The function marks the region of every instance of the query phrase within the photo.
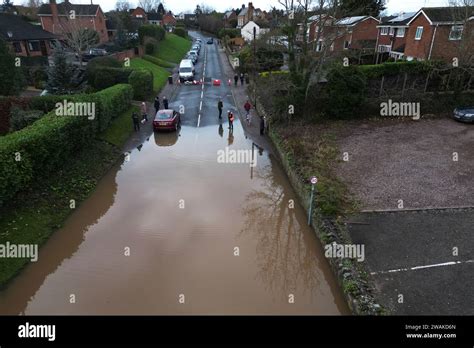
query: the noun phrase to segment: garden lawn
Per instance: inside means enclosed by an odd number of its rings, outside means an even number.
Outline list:
[[[191,41],[171,33],[167,33],[164,40],[159,43],[157,50],[153,56],[168,62],[172,62],[178,64],[181,60],[184,55],[190,50],[192,43]]]

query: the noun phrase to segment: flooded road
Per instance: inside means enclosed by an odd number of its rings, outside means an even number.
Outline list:
[[[256,152],[256,167],[251,168],[249,163],[220,163],[218,153],[227,147],[231,150],[252,150],[252,141],[246,138],[239,121],[234,122],[234,132],[229,132],[227,121],[219,123],[215,108],[218,96],[224,96],[225,110],[235,108],[228,87],[205,86],[203,108],[198,110],[201,88],[194,86],[181,86],[171,106],[185,105],[186,109],[180,133],[155,133],[139,147],[131,151],[129,160],[118,165],[105,176],[92,196],[79,207],[40,250],[38,262],[30,264],[0,295],[0,314],[350,314],[315,235],[308,227],[303,209],[296,202],[293,209],[290,200],[297,200],[283,171],[275,160],[264,151]],[[221,72],[216,46],[204,47],[207,51],[207,72],[218,78]]]

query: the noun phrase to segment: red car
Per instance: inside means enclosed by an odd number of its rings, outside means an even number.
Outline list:
[[[181,124],[180,115],[179,113],[173,110],[169,109],[165,109],[158,111],[153,122],[153,128],[155,131],[160,130],[178,130]]]

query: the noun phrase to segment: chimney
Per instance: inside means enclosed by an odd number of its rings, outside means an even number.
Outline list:
[[[57,7],[56,0],[50,0],[50,5],[53,23],[53,33],[56,33],[56,29],[58,29],[60,28],[58,15],[58,11]]]

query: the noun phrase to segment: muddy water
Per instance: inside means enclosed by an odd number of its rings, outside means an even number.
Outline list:
[[[173,134],[155,134],[140,148],[132,151],[129,161],[116,166],[100,183],[96,191],[67,221],[64,226],[41,248],[38,262],[30,264],[0,295],[0,314],[349,314],[348,310],[325,260],[321,247],[313,233],[306,225],[305,215],[301,207],[289,208],[289,200],[296,199],[283,172],[266,152],[257,155],[257,167],[251,169],[248,164],[223,164],[217,162],[217,151],[230,144],[230,149],[252,149],[252,143],[244,137],[240,124],[236,123],[233,137],[229,137],[227,127],[210,126],[202,128],[183,127],[178,138]],[[289,294],[294,295],[294,303],[289,303]],[[72,294],[76,303],[71,303]]]

